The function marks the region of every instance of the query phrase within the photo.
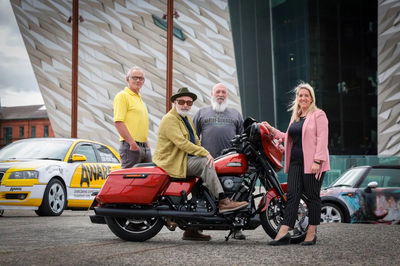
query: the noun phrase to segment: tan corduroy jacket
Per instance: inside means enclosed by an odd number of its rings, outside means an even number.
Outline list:
[[[185,178],[187,171],[187,159],[188,155],[193,155],[203,157],[207,156],[209,153],[206,149],[201,146],[194,127],[192,119],[188,116],[189,123],[191,124],[195,137],[195,145],[190,140],[189,133],[185,125],[183,120],[174,107],[162,118],[159,128],[157,144],[153,158],[153,162],[158,166],[165,170],[171,177],[180,178]]]

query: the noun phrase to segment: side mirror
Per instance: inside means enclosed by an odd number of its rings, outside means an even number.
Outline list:
[[[71,158],[70,162],[78,162],[87,161],[87,157],[85,155],[77,154],[73,154]]]
[[[365,192],[370,193],[372,189],[374,189],[378,187],[378,183],[375,181],[371,181],[371,183],[370,181],[365,189]]]

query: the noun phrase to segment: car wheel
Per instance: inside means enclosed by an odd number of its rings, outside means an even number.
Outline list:
[[[56,179],[52,179],[47,186],[44,195],[42,203],[38,210],[35,212],[40,216],[57,216],[61,215],[65,208],[66,204],[66,192],[65,188],[63,184],[60,180]]]
[[[345,222],[343,213],[339,207],[335,204],[331,203],[322,203],[321,214],[321,223],[341,223]]]

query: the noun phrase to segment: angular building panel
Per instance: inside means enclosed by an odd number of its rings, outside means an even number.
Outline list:
[[[400,65],[400,28],[399,24],[400,20],[400,1],[386,1],[380,0],[378,10],[378,155],[400,156]]]
[[[156,0],[99,0],[92,1],[87,0],[79,2],[80,14],[84,20],[79,26],[78,136],[100,141],[118,147],[118,138],[113,123],[112,101],[117,92],[125,86],[125,74],[132,66],[137,65],[145,70],[146,80],[141,92],[149,110],[150,120],[150,143],[154,147],[159,121],[165,113],[166,75],[166,31],[155,24],[155,19],[160,19],[167,10],[166,1]],[[184,40],[174,37],[174,76],[173,83],[174,91],[183,86],[188,86],[199,95],[193,111],[210,103],[209,97],[211,88],[215,83],[224,82],[230,89],[230,105],[240,111],[241,109],[227,0],[210,0],[200,1],[178,0],[173,3],[180,16],[174,23],[184,34]],[[70,137],[71,81],[71,47],[72,31],[71,26],[67,21],[72,12],[72,1],[56,0],[11,0],[14,12],[56,136],[63,137]]]

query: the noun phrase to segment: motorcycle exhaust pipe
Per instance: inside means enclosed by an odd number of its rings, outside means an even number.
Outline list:
[[[95,207],[94,209],[96,214],[102,216],[130,217],[154,217],[169,216],[185,218],[200,219],[204,218],[209,219],[215,214],[211,212],[192,212],[184,211],[162,210],[158,210],[152,209],[148,210],[136,209],[120,209],[101,207]],[[217,220],[222,219],[223,221],[226,219],[220,218]]]

